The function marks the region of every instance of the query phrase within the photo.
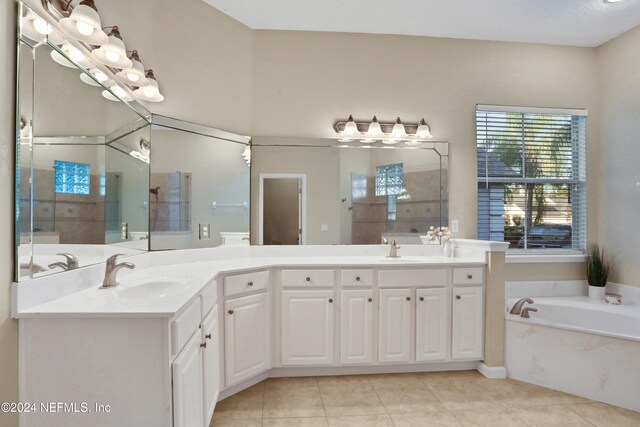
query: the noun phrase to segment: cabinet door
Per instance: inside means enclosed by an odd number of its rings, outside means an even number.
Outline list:
[[[204,423],[203,382],[202,370],[201,333],[194,333],[174,362],[172,366],[173,388],[173,405],[174,427],[202,427]]]
[[[281,336],[282,352],[282,365],[324,365],[333,363],[334,343],[334,290],[323,290],[295,291],[282,291],[282,332]]]
[[[201,332],[202,330],[202,342],[207,344],[203,352],[203,376],[204,398],[204,426],[208,426],[211,420],[218,397],[220,389],[220,366],[219,362],[220,358],[220,351],[218,329],[218,310],[216,305],[205,318],[202,323]]]
[[[226,380],[227,386],[237,383],[270,368],[270,305],[268,293],[254,295],[227,300],[225,304],[225,354]]]
[[[483,356],[483,288],[479,286],[477,287],[456,287],[453,289],[452,312],[452,359],[471,359],[480,360]]]
[[[416,290],[416,361],[441,361],[447,358],[447,347],[448,324],[449,314],[446,288],[430,288]]]
[[[375,303],[374,305],[373,290],[343,290],[341,293],[341,312],[340,316],[341,328],[341,344],[340,348],[341,356],[341,363],[349,364],[354,363],[373,363],[373,318]]]
[[[410,360],[411,336],[411,310],[412,304],[411,299],[412,289],[381,289],[380,294],[379,327],[379,362],[406,362]]]

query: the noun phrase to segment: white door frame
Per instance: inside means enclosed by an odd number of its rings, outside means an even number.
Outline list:
[[[264,179],[296,179],[300,181],[301,195],[301,202],[300,211],[301,219],[300,223],[301,231],[301,236],[300,245],[306,245],[306,174],[269,173],[261,173],[259,176],[259,197],[258,240],[259,238],[258,244],[263,246],[264,242]]]

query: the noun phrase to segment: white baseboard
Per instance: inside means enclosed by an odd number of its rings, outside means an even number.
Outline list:
[[[503,379],[507,378],[507,369],[503,366],[494,367],[490,367],[486,365],[482,362],[478,362],[476,369],[487,378],[494,379]]]

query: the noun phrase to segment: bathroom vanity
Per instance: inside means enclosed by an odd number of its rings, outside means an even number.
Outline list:
[[[138,265],[135,271],[121,271],[120,285],[112,289],[98,290],[102,270],[97,266],[14,285],[14,314],[20,321],[21,373],[21,402],[85,402],[92,413],[23,413],[22,425],[85,425],[208,426],[218,398],[229,396],[268,377],[472,369],[483,359],[484,294],[486,255],[491,243],[468,243],[473,249],[465,250],[463,240],[457,255],[448,259],[439,255],[440,247],[408,246],[407,255],[393,260],[384,256],[385,246],[370,247],[366,256],[357,256],[355,247],[308,247],[304,251],[281,248],[240,247],[223,251],[219,248],[144,254],[127,258]],[[44,287],[49,288],[49,297],[42,296]]]

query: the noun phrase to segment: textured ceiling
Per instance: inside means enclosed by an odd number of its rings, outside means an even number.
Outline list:
[[[640,0],[624,0],[614,3],[608,3],[603,0],[381,0],[203,0],[207,3],[253,29],[294,30],[406,35],[537,43],[596,47],[639,25],[640,21]]]

